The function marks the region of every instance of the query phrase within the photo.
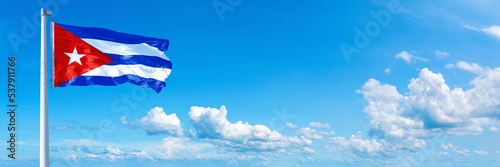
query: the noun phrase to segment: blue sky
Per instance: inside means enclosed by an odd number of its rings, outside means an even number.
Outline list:
[[[499,3],[491,0],[471,1],[440,1],[356,0],[347,2],[321,1],[308,2],[292,1],[288,2],[211,0],[197,3],[165,1],[123,1],[110,2],[94,1],[50,0],[29,2],[0,2],[2,12],[0,32],[4,38],[0,44],[4,56],[16,55],[17,59],[18,112],[17,117],[17,160],[8,160],[6,150],[2,149],[1,165],[38,166],[39,136],[39,13],[41,6],[53,11],[53,22],[79,26],[99,27],[146,36],[169,39],[171,44],[166,54],[173,63],[172,73],[166,80],[167,86],[159,93],[129,83],[113,87],[97,86],[53,88],[49,90],[50,162],[52,166],[200,166],[353,166],[366,165],[447,166],[494,166],[500,162],[500,71],[497,67],[500,62],[500,22]],[[346,53],[343,46],[354,46],[357,50],[351,54]],[[2,128],[2,138],[7,139],[7,130]],[[383,22],[375,15],[383,13],[390,17],[381,17]],[[6,114],[0,121],[8,123]]]

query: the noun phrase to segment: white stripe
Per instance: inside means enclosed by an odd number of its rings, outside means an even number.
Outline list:
[[[108,41],[87,38],[83,38],[84,41],[93,46],[99,50],[105,53],[121,55],[137,55],[154,56],[169,60],[169,59],[163,52],[159,50],[155,47],[153,47],[145,43],[137,44],[126,44]]]
[[[82,75],[83,76],[99,76],[116,77],[124,75],[131,74],[139,76],[145,78],[155,79],[157,80],[164,81],[169,75],[171,71],[171,69],[165,68],[157,68],[141,65],[112,65],[114,66],[107,65],[103,65]]]

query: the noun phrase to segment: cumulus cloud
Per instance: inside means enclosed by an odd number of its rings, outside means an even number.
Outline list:
[[[500,103],[500,73],[500,69],[489,70],[482,75],[476,78],[471,82],[474,87],[464,92],[461,88],[451,89],[446,85],[442,75],[433,73],[425,67],[420,73],[419,77],[411,80],[408,86],[409,92],[403,95],[398,92],[395,86],[381,83],[374,79],[368,80],[362,88],[356,92],[363,94],[365,99],[368,103],[364,110],[372,120],[370,122],[370,133],[381,138],[388,138],[409,139],[409,137],[420,138],[426,138],[437,134],[456,135],[481,134],[484,130],[480,127],[499,117],[498,107]]]
[[[188,138],[187,138],[168,137],[164,138],[162,144],[159,148],[163,149],[162,153],[165,153],[163,154],[166,159],[172,158],[174,155],[174,153],[184,150],[187,148],[186,144],[188,140]]]
[[[148,112],[148,115],[140,119],[140,124],[142,125],[149,135],[161,134],[165,134],[177,136],[183,136],[183,132],[184,130],[181,126],[181,125],[180,121],[175,113],[168,115],[163,111],[163,108],[159,107],[155,107]]]
[[[285,126],[290,129],[294,129],[298,128],[298,126],[292,123],[286,123]]]
[[[330,128],[330,125],[327,123],[321,124],[323,123],[317,122],[310,122],[308,125],[311,127],[315,128],[319,128],[328,129]]]
[[[484,72],[484,68],[481,66],[475,63],[468,63],[464,61],[459,61],[456,63],[456,67],[464,70],[472,72],[478,74],[480,74]]]
[[[407,51],[403,51],[399,53],[394,57],[399,58],[401,58],[402,59],[408,63],[415,62],[416,60],[425,61],[429,61],[429,60],[424,58],[415,56],[411,54]]]
[[[388,74],[391,72],[390,68],[387,68],[383,71]]]
[[[121,155],[123,154],[123,150],[122,152],[119,148],[114,148],[110,145],[108,146],[104,149],[108,152],[106,153],[109,153],[113,155]]]
[[[423,68],[417,78],[412,79],[408,85],[408,92],[401,94],[395,86],[381,83],[375,79],[370,79],[356,92],[362,94],[367,104],[363,110],[371,120],[368,129],[369,136],[376,136],[379,140],[371,142],[373,146],[371,150],[385,150],[374,155],[380,155],[389,156],[394,152],[405,150],[412,152],[416,151],[427,146],[424,140],[437,135],[476,135],[480,134],[484,131],[482,127],[497,121],[500,117],[500,68],[492,69],[487,68],[476,78],[471,81],[472,88],[465,91],[460,88],[451,89],[446,83],[442,75],[434,73],[426,68]],[[337,145],[344,143],[344,148],[349,148],[349,141],[341,137],[329,138],[330,142]],[[470,151],[464,149],[456,151],[457,154],[465,156],[470,154]],[[355,155],[369,155],[358,149],[350,149]],[[352,140],[359,139],[361,134],[351,136]],[[371,140],[363,140],[367,142]]]
[[[267,126],[261,125],[251,125],[246,122],[244,123],[240,121],[233,123],[229,122],[226,117],[228,113],[224,105],[220,109],[192,106],[189,114],[190,118],[198,132],[198,138],[205,138],[209,141],[217,145],[238,150],[241,149],[248,149],[257,151],[268,150],[278,150],[284,148],[299,147],[312,144],[312,141],[304,137],[291,137],[280,134],[279,132],[270,130]]]

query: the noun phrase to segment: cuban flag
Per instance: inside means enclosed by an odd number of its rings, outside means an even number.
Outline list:
[[[96,85],[115,86],[128,82],[146,88],[153,88],[158,94],[164,86],[165,87],[165,79],[169,76],[172,66],[170,59],[164,53],[167,49],[169,44],[169,40],[141,36],[119,32],[107,29],[100,28],[82,27],[52,23],[53,55],[53,87],[82,86]]]

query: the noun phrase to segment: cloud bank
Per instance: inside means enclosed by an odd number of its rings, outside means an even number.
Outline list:
[[[293,137],[287,136],[275,131],[270,130],[267,126],[261,125],[251,125],[246,122],[244,123],[240,121],[233,123],[229,122],[226,118],[227,114],[226,106],[222,106],[220,109],[200,107],[195,106],[190,109],[189,115],[191,120],[194,124],[194,126],[198,132],[198,137],[205,138],[217,145],[237,150],[242,150],[240,149],[260,151],[267,150],[276,150],[284,148],[288,148],[299,147],[308,145],[312,145],[312,141],[302,136],[300,137],[297,136]]]

